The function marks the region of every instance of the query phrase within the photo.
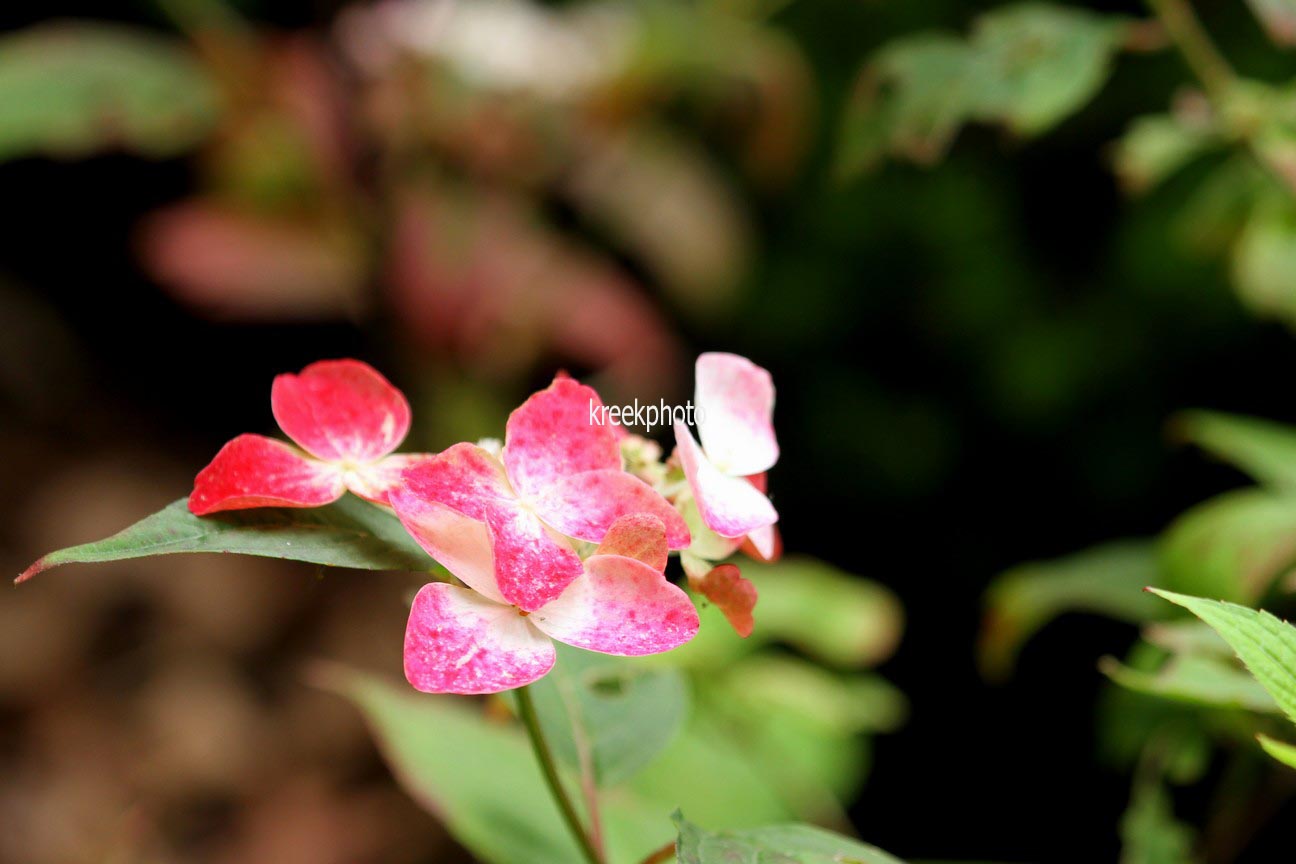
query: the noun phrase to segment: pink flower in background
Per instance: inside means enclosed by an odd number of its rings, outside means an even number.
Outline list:
[[[687,526],[671,505],[651,486],[621,469],[618,428],[593,422],[591,408],[602,404],[594,389],[560,376],[545,390],[535,394],[509,416],[501,460],[479,446],[460,443],[404,472],[402,490],[391,502],[403,520],[433,502],[489,526],[498,589],[509,603],[531,613],[555,599],[584,572],[581,561],[566,537],[599,543],[619,516],[647,513],[662,521],[669,549],[683,549],[691,542]]]
[[[404,396],[377,371],[360,361],[346,359],[315,362],[296,375],[284,374],[274,380],[271,397],[272,411],[280,427],[301,449],[261,435],[243,434],[226,444],[197,476],[188,504],[194,515],[266,506],[313,507],[334,502],[348,490],[371,501],[386,504],[389,489],[399,482],[402,471],[427,455],[390,455],[406,436],[410,425],[410,408]]]
[[[392,492],[393,504],[405,527],[426,550],[469,588],[434,582],[423,587],[414,600],[405,634],[404,667],[407,679],[418,690],[434,693],[481,694],[521,687],[545,675],[557,659],[552,639],[587,650],[622,656],[637,656],[668,651],[690,640],[700,627],[697,612],[686,594],[663,576],[668,544],[664,522],[644,513],[621,517],[606,531],[604,543],[583,563],[577,559],[579,573],[556,595],[528,611],[518,606],[515,586],[500,581],[491,546],[498,548],[490,525],[470,518],[404,488]]]
[[[772,423],[774,388],[769,372],[741,356],[724,353],[705,353],[697,359],[695,399],[701,447],[683,423],[675,422],[678,455],[705,525],[725,539],[748,538],[762,557],[772,558],[777,544],[773,527],[779,516],[765,494],[765,472],[774,465],[780,455]]]

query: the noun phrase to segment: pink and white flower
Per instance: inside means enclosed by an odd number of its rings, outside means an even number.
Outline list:
[[[770,373],[745,358],[730,353],[701,354],[696,363],[695,401],[701,447],[683,422],[675,422],[678,455],[704,524],[722,538],[732,539],[734,549],[746,537],[764,558],[774,557],[776,543],[774,528],[779,516],[766,496],[764,473],[777,462],[779,450],[772,423],[774,388]]]
[[[427,456],[392,453],[408,434],[411,408],[402,393],[372,367],[355,359],[316,361],[297,375],[283,374],[274,379],[271,396],[272,411],[281,429],[302,449],[262,435],[242,434],[226,444],[196,478],[188,504],[194,515],[259,507],[317,507],[336,501],[348,490],[371,501],[387,504],[389,490],[400,481],[401,471]]]
[[[643,513],[620,518],[607,530],[605,542],[581,566],[581,572],[554,597],[530,610],[521,608],[498,577],[491,546],[498,548],[490,525],[470,518],[404,487],[391,493],[395,510],[412,536],[469,588],[441,583],[426,584],[414,599],[404,640],[404,670],[411,685],[422,692],[468,694],[492,693],[523,686],[545,675],[557,660],[553,640],[596,652],[625,656],[637,656],[668,651],[690,640],[699,628],[698,614],[687,595],[662,575],[667,553],[666,527],[660,519]]]
[[[501,458],[471,443],[458,444],[404,472],[402,494],[392,499],[399,515],[407,520],[410,508],[435,502],[488,527],[499,593],[507,602],[527,612],[535,612],[555,599],[587,570],[566,538],[601,543],[613,523],[622,516],[647,513],[661,521],[670,550],[688,547],[691,538],[684,520],[655,489],[622,469],[617,428],[593,421],[600,400],[594,389],[560,376],[545,390],[535,394],[509,416]]]

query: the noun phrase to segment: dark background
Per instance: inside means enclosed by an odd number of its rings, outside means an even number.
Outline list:
[[[774,19],[800,44],[813,69],[821,103],[812,153],[789,190],[749,190],[759,241],[738,309],[707,327],[683,325],[690,346],[743,352],[771,370],[779,387],[777,421],[784,457],[771,479],[787,546],[886,584],[901,596],[908,616],[904,644],[882,671],[912,699],[911,719],[901,732],[878,740],[873,773],[853,812],[861,837],[908,858],[1094,862],[1116,860],[1118,820],[1128,798],[1129,778],[1096,762],[1093,730],[1100,655],[1124,650],[1133,630],[1090,618],[1066,617],[1027,647],[1014,680],[996,687],[980,679],[973,656],[983,590],[993,575],[1020,561],[1059,555],[1108,538],[1152,535],[1184,508],[1239,481],[1232,473],[1172,447],[1164,423],[1177,409],[1206,407],[1296,420],[1289,381],[1296,345],[1285,328],[1250,318],[1231,295],[1223,261],[1187,250],[1172,225],[1191,176],[1138,201],[1119,193],[1104,150],[1133,114],[1161,108],[1184,73],[1172,55],[1126,58],[1096,103],[1038,142],[1016,142],[985,128],[964,132],[947,162],[931,170],[897,165],[843,186],[828,171],[841,107],[862,57],[893,34],[934,26],[961,27],[982,3],[795,2]],[[153,501],[165,503],[221,443],[242,430],[268,430],[268,380],[320,357],[355,355],[387,368],[403,353],[373,325],[236,325],[197,318],[149,281],[134,264],[132,226],[150,209],[183,196],[193,183],[190,163],[109,156],[78,162],[23,160],[0,166],[6,213],[2,249],[6,399],[6,522],[21,525],[27,500],[66,466],[126,452],[175,467]],[[128,4],[17,3],[0,13],[6,28],[52,17],[105,17],[159,24],[147,10]],[[317,27],[332,16],[332,4],[277,3],[254,9],[254,17],[286,28]],[[1234,4],[1202,3],[1226,44],[1255,45],[1254,27]],[[104,638],[104,651],[126,651],[139,632],[129,605]],[[20,706],[0,704],[0,728],[11,751],[30,729]],[[48,550],[10,528],[6,560],[18,566]],[[206,802],[194,833],[222,830],[221,802]],[[1262,837],[1246,861],[1277,861],[1278,836]],[[1186,820],[1199,822],[1206,804],[1189,793],[1179,800]],[[86,528],[69,521],[54,536],[58,545],[83,539]],[[1277,63],[1260,48],[1245,48],[1260,69]],[[292,632],[262,651],[311,641]],[[1137,4],[1102,4],[1137,13]],[[143,513],[119,513],[122,525]]]

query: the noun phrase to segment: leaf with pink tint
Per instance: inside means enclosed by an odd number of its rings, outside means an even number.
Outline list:
[[[389,493],[401,485],[404,471],[422,461],[433,458],[433,454],[392,454],[376,462],[345,471],[342,477],[348,489],[357,495],[375,503],[389,504]]]
[[[698,414],[698,433],[707,457],[722,473],[732,476],[746,476],[766,471],[777,462],[779,451],[772,422],[775,392],[769,372],[745,358],[734,354],[712,352],[703,354],[696,361],[695,401]]]
[[[739,538],[755,530],[775,523],[779,516],[766,496],[744,478],[728,476],[717,469],[706,457],[685,425],[677,422],[675,428],[678,455],[705,524],[722,537]]]
[[[737,633],[744,638],[750,636],[754,627],[753,611],[757,602],[757,591],[754,585],[742,576],[738,567],[733,564],[720,564],[699,579],[690,577],[690,585],[701,593],[721,611]]]
[[[460,580],[486,597],[501,603],[507,603],[496,581],[490,534],[484,523],[465,516],[444,505],[426,499],[405,488],[396,488],[391,495],[391,503],[402,525],[424,550]]]
[[[540,517],[565,535],[593,542],[601,542],[613,523],[620,517],[642,513],[656,517],[663,524],[669,549],[685,549],[690,543],[690,533],[683,519],[671,504],[649,485],[619,468],[596,470],[558,477],[533,503]]]
[[[376,370],[361,361],[345,359],[321,361],[308,365],[299,375],[285,374],[277,376],[272,387],[271,401],[273,414],[283,431],[304,449],[321,459],[369,462],[391,453],[407,435],[410,424],[410,407],[402,393]]]
[[[415,597],[407,627],[404,646],[404,667],[407,680],[418,690],[431,693],[479,694],[500,692],[525,685],[545,675],[555,663],[555,650],[551,641],[514,608],[488,599],[471,590],[440,583],[431,583],[423,587]]]
[[[422,461],[403,475],[409,494],[427,502],[440,503],[467,517],[487,524],[491,531],[496,577],[501,593],[509,601],[528,611],[533,611],[559,595],[566,586],[583,572],[580,560],[567,541],[547,526],[516,497],[501,464],[485,450],[472,444],[461,443],[426,461]]]
[[[189,501],[190,512],[200,516],[220,511],[279,506],[290,507],[317,507],[337,500],[345,491],[341,473],[334,467],[310,458],[289,445],[260,435],[244,434],[227,443],[197,476]]]
[[[539,629],[561,642],[589,650],[623,656],[638,656],[668,651],[692,639],[699,627],[697,612],[687,594],[664,578],[660,572],[638,560],[614,555],[596,555],[585,561],[585,573],[565,589],[560,597],[533,613],[530,619]]]
[[[514,487],[525,496],[542,496],[564,478],[577,473],[605,469],[620,469],[621,463],[618,432],[592,413],[603,404],[596,391],[569,378],[557,377],[547,389],[534,394],[510,415],[507,425],[503,460]]]
[[[143,267],[178,299],[215,318],[247,321],[340,318],[355,313],[362,305],[364,282],[364,253],[350,227],[325,225],[235,209],[225,205],[199,199],[160,209],[146,218],[140,229],[139,244]]]
[[[659,572],[663,572],[668,562],[669,553],[664,524],[658,517],[645,513],[639,513],[620,517],[611,526],[595,552],[595,556],[614,555],[638,560]]]

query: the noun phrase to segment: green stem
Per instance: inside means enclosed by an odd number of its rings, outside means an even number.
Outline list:
[[[550,791],[569,829],[579,845],[588,864],[605,864],[603,857],[598,851],[584,828],[574,805],[563,786],[551,751],[541,729],[528,686],[524,686],[515,690],[520,717],[527,731],[535,755]]]
[[[1227,61],[1214,44],[1186,0],[1147,0],[1147,4],[1164,26],[1167,34],[1184,58],[1187,64],[1206,90],[1214,97],[1222,96],[1232,85],[1235,75]]]

